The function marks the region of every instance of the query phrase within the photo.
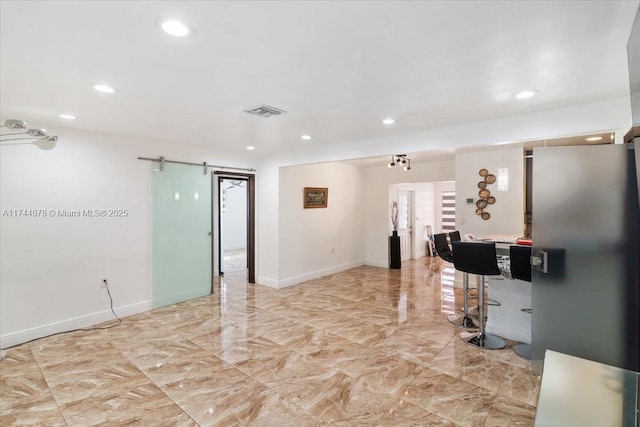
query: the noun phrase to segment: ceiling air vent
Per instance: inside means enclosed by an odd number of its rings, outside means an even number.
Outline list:
[[[273,107],[265,105],[261,105],[261,106],[249,109],[243,111],[247,113],[265,118],[269,118],[269,117],[281,115],[282,113],[286,113],[286,111]]]

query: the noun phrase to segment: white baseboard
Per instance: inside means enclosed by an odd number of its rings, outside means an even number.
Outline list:
[[[257,284],[262,285],[273,288],[278,288],[278,282],[277,280],[265,277],[260,276],[256,279]]]
[[[364,265],[364,261],[354,261],[314,271],[277,281],[277,288],[282,288],[291,286],[310,280],[327,275],[362,266]]]
[[[26,342],[53,334],[81,328],[85,328],[114,319],[110,310],[105,310],[100,312],[90,314],[52,323],[37,327],[7,334],[0,336],[0,348],[5,348],[15,346]],[[122,318],[135,314],[151,310],[153,305],[151,300],[121,307],[113,308],[117,315]]]
[[[388,261],[370,260],[365,260],[364,265],[375,267],[384,268],[389,268],[389,263]]]
[[[420,251],[414,254],[414,259],[418,259],[426,256],[427,254],[427,252],[425,251]]]

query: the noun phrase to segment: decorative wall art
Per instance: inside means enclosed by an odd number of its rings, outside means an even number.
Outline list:
[[[479,175],[484,179],[477,184],[479,191],[479,198],[476,203],[476,214],[480,216],[484,220],[489,220],[491,217],[490,213],[485,210],[489,205],[493,205],[496,201],[496,197],[492,196],[490,191],[487,186],[496,182],[496,176],[489,173],[487,169],[484,168],[479,170]]]
[[[305,209],[310,208],[327,208],[328,204],[328,188],[308,187],[304,187],[304,196],[303,200]]]

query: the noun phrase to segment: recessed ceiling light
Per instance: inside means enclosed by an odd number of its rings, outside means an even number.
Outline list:
[[[194,35],[195,31],[192,26],[184,22],[174,19],[164,19],[164,18],[157,21],[161,29],[166,33],[172,36],[180,38],[185,38]]]
[[[307,134],[301,136],[301,139],[306,140],[307,140],[307,141],[312,139],[312,136]]]
[[[76,118],[76,116],[70,114],[62,113],[58,115],[60,116],[59,117],[63,119],[71,120],[75,120]]]
[[[524,90],[515,94],[514,97],[517,99],[527,99],[532,97],[536,95],[539,92],[536,90]]]
[[[590,142],[602,140],[604,138],[600,136],[595,136],[597,137],[590,137],[586,138],[586,141],[590,141]]]
[[[105,84],[97,84],[92,87],[95,89],[95,90],[103,93],[108,93],[110,94],[115,92],[115,89],[112,87]]]
[[[387,118],[383,120],[382,119],[382,124],[387,125],[391,125],[395,123],[395,119],[391,118]]]
[[[246,149],[250,151],[256,150],[255,149],[255,147],[253,146],[247,146]]]

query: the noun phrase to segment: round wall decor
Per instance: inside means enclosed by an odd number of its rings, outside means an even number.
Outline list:
[[[494,183],[498,180],[495,175],[489,173],[488,169],[484,168],[479,170],[479,175],[484,179],[477,183],[479,199],[475,202],[476,208],[475,213],[480,216],[484,220],[489,220],[491,216],[490,213],[486,212],[485,208],[496,203],[496,199],[491,193],[487,186]]]

